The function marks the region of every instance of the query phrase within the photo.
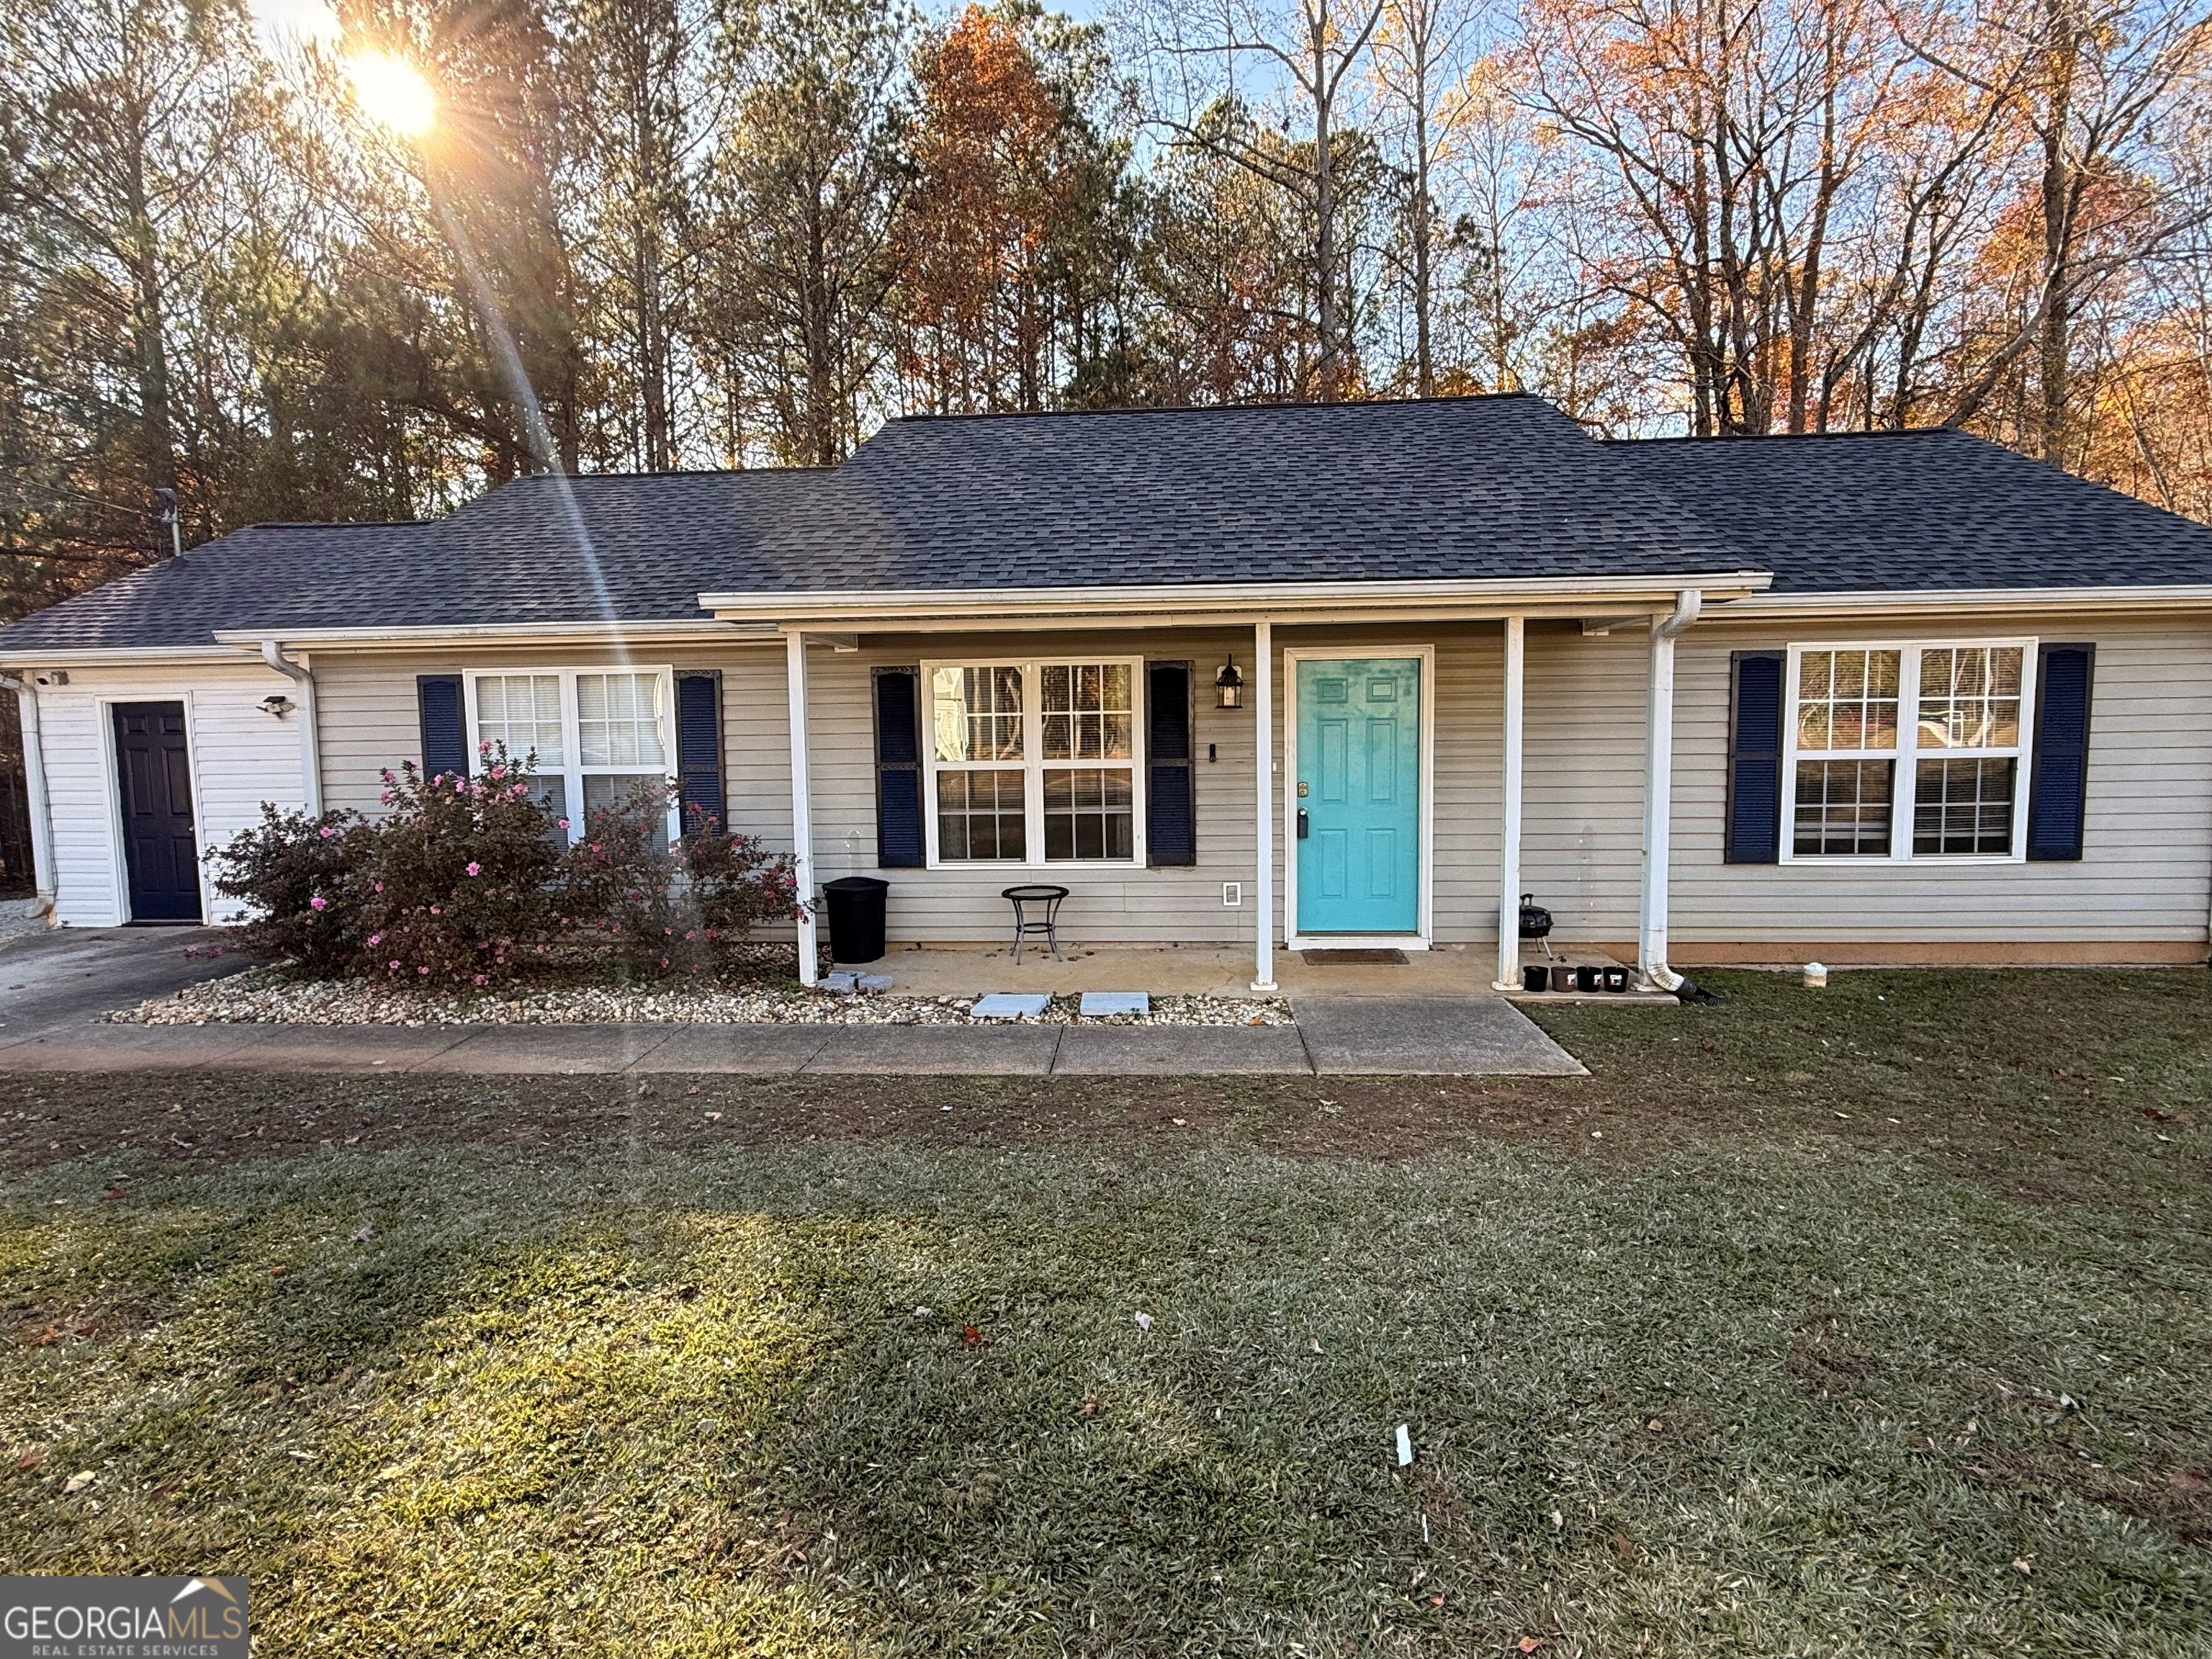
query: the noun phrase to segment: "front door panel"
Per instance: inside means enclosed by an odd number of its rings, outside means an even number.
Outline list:
[[[202,914],[184,707],[180,702],[114,704],[112,711],[131,919],[135,921],[199,921]]]
[[[1297,866],[1297,931],[1302,934],[1412,933],[1419,927],[1421,659],[1390,658],[1302,660],[1297,665],[1298,775],[1294,820]]]

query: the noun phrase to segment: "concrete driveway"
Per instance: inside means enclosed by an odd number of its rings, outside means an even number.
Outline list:
[[[252,959],[233,952],[210,959],[186,958],[187,947],[220,945],[228,938],[224,930],[196,927],[149,927],[106,929],[49,928],[0,943],[0,1045],[93,1024],[100,1013],[252,967]]]

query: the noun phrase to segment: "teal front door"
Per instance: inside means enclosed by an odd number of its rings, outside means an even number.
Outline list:
[[[1421,659],[1415,657],[1301,660],[1297,665],[1297,765],[1293,826],[1297,860],[1297,927],[1300,935],[1413,933],[1419,927],[1421,805]]]

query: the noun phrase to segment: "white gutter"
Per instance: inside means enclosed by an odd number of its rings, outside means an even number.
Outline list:
[[[1763,592],[1731,604],[1730,618],[1793,617],[1835,612],[1857,617],[1889,615],[1900,616],[1969,611],[1998,612],[2110,611],[2162,611],[2212,610],[2212,584],[1880,592]]]
[[[280,641],[266,637],[260,641],[260,654],[266,665],[293,680],[300,687],[300,703],[302,784],[306,813],[312,818],[319,817],[323,813],[315,679],[309,668],[288,659]]]
[[[24,913],[29,917],[52,916],[57,892],[51,824],[51,811],[45,767],[39,701],[35,688],[27,681],[11,675],[0,674],[0,689],[13,690],[18,697],[33,854],[35,895]]]
[[[1650,633],[1646,775],[1638,944],[1638,969],[1647,982],[1666,992],[1676,991],[1686,982],[1667,963],[1672,753],[1674,740],[1674,640],[1696,621],[1702,608],[1702,593],[1694,587],[1682,590],[1672,615],[1655,620]]]
[[[283,637],[292,647],[384,649],[454,644],[529,644],[579,641],[681,643],[720,643],[749,635],[772,641],[776,633],[764,623],[751,629],[704,617],[610,623],[602,620],[387,627],[378,626],[286,629]],[[217,629],[210,636],[221,646],[257,647],[266,635],[255,629]],[[67,653],[40,653],[39,661],[61,660]]]
[[[789,627],[813,623],[848,628],[878,617],[910,621],[1020,617],[1059,619],[1091,617],[1118,623],[1132,613],[1153,611],[1183,619],[1202,615],[1282,620],[1300,612],[1474,605],[1507,605],[1524,611],[1551,600],[1586,609],[1594,598],[1612,601],[1664,600],[1689,586],[1725,599],[1764,591],[1772,580],[1765,571],[1742,570],[1637,576],[1381,581],[1194,583],[981,589],[724,592],[701,593],[700,606],[726,618],[765,618]]]

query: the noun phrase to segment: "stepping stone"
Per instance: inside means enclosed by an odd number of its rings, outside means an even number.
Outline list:
[[[888,992],[894,987],[892,975],[882,974],[862,974],[855,975],[855,988],[861,994],[878,994]]]
[[[821,989],[829,993],[848,995],[854,994],[858,988],[859,976],[854,971],[848,969],[836,969],[823,976],[821,981]]]
[[[982,996],[971,1006],[970,1018],[979,1019],[1018,1019],[1042,1016],[1049,1006],[1050,997],[1045,994],[993,993]]]
[[[1146,992],[1083,992],[1080,1001],[1080,1014],[1086,1018],[1116,1016],[1149,1017],[1151,999]]]

